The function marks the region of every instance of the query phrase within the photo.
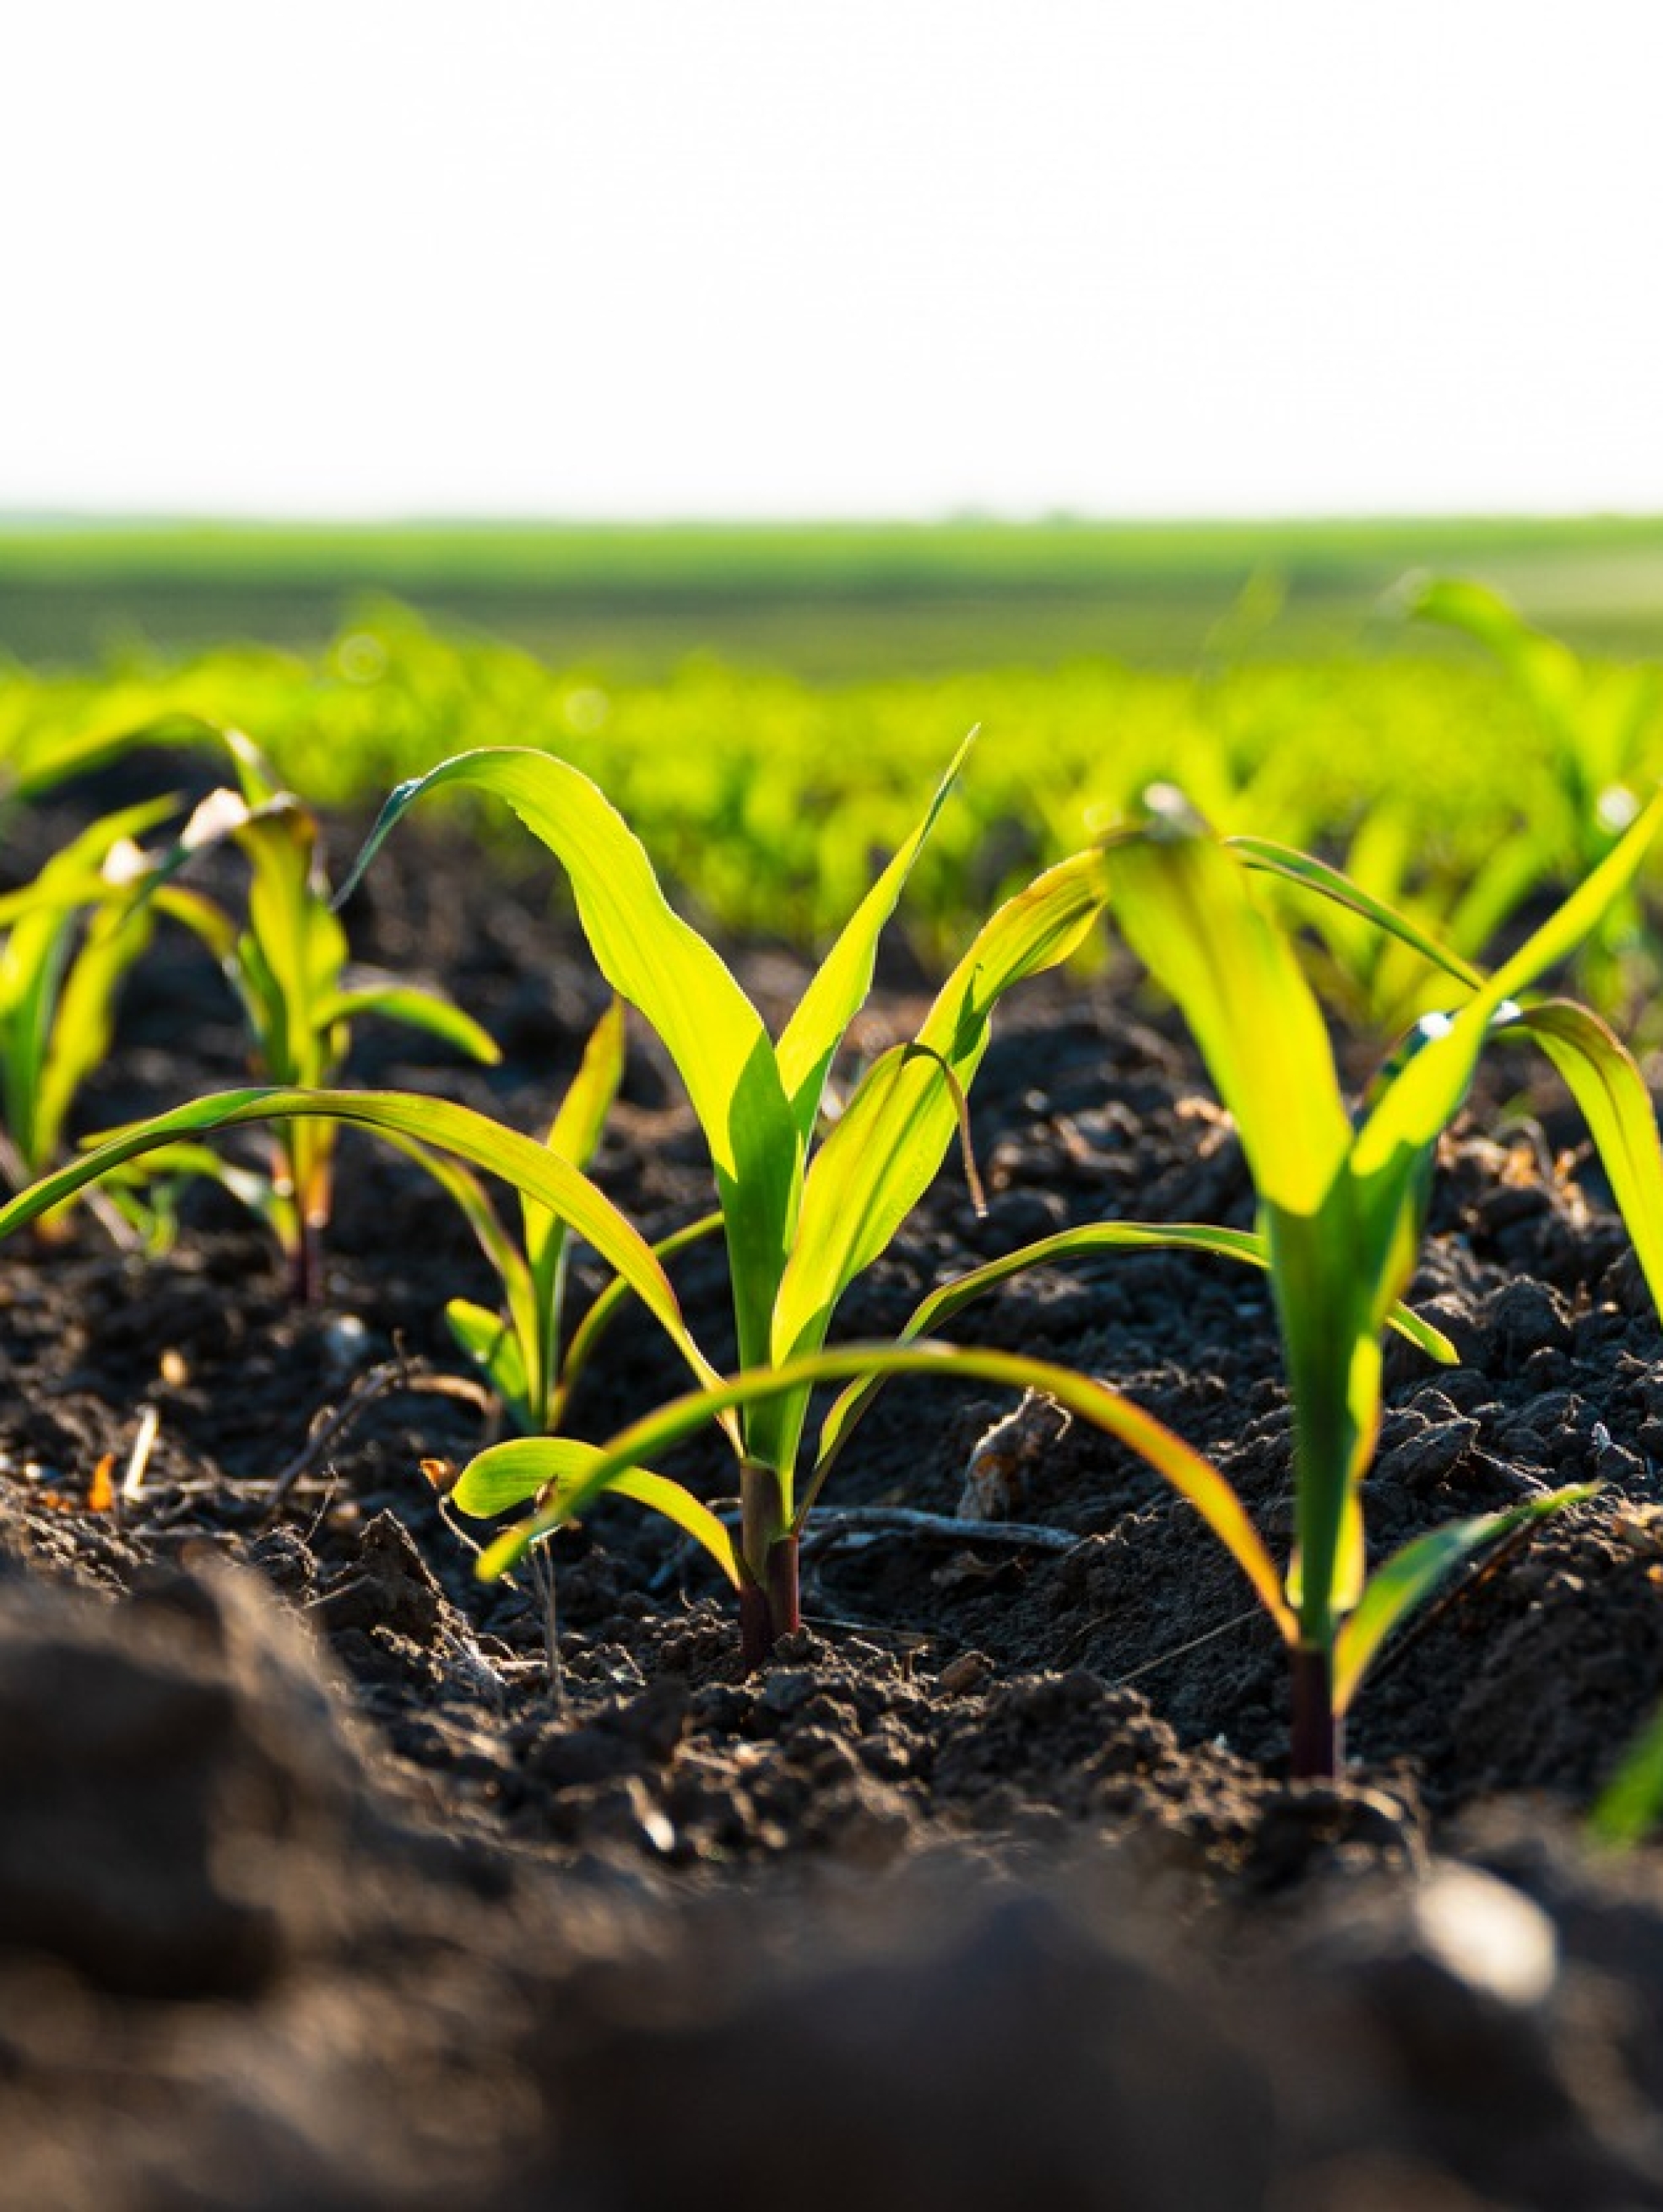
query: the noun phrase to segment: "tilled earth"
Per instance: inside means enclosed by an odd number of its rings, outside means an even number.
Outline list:
[[[323,1298],[297,1311],[261,1235],[216,1194],[197,1194],[170,1255],[122,1254],[85,1215],[55,1244],[13,1243],[0,1276],[0,2202],[39,2212],[215,2208],[768,2206],[1278,2208],[1663,2206],[1663,1884],[1654,1853],[1599,1857],[1580,1839],[1588,1799],[1663,1692],[1663,1375],[1657,1319],[1568,1111],[1521,1059],[1502,1068],[1445,1151],[1417,1299],[1458,1344],[1458,1369],[1392,1347],[1388,1415],[1368,1495],[1371,1548],[1571,1480],[1605,1486],[1466,1580],[1389,1648],[1360,1701],[1343,1786],[1287,1784],[1284,1662],[1234,1565],[1147,1469],[1045,1407],[909,1382],[881,1396],[838,1470],[805,1551],[805,1631],[750,1680],[718,1578],[666,1526],[616,1503],[555,1540],[559,1679],[535,1589],[475,1579],[472,1541],[420,1463],[465,1459],[489,1431],[441,1321],[446,1297],[491,1295],[465,1224],[409,1162],[348,1136]],[[937,1281],[1059,1226],[1108,1217],[1247,1221],[1251,1200],[1236,1144],[1178,1035],[1123,981],[1041,983],[1009,1001],[971,1104],[987,1215],[951,1165],[898,1246],[849,1297],[839,1334],[889,1333]],[[1264,1285],[1220,1261],[1144,1254],[1020,1278],[962,1316],[956,1334],[1071,1363],[1116,1384],[1217,1459],[1278,1543],[1289,1534],[1289,1423]],[[384,855],[351,919],[365,957],[446,982],[499,1036],[503,1067],[467,1070],[365,1024],[355,1079],[445,1091],[531,1129],[544,1122],[603,999],[539,877],[493,887],[477,848],[414,832]],[[178,945],[137,974],[88,1127],[242,1079],[238,1032],[220,979]],[[597,1172],[650,1235],[708,1206],[700,1140],[650,1040],[641,1034]],[[682,1386],[647,1322],[628,1322],[577,1404],[574,1425],[598,1437]],[[916,1024],[926,987],[896,955],[853,1042],[865,1055]],[[695,1247],[677,1282],[712,1357],[726,1359],[719,1255]],[[756,950],[736,963],[773,1015],[802,987],[791,957]],[[732,1478],[707,1445],[672,1463],[717,1500]]]

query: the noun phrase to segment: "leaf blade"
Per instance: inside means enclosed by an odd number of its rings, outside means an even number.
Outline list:
[[[1410,1540],[1370,1577],[1361,1601],[1341,1628],[1335,1641],[1332,1693],[1335,1713],[1344,1713],[1387,1635],[1463,1560],[1520,1527],[1596,1494],[1598,1484],[1571,1485],[1502,1511],[1460,1519]]]
[[[1235,1491],[1220,1472],[1159,1421],[1119,1393],[1076,1371],[1021,1355],[945,1345],[850,1345],[735,1377],[715,1389],[689,1394],[627,1427],[610,1439],[585,1478],[557,1507],[507,1532],[481,1559],[482,1575],[501,1571],[549,1528],[573,1514],[636,1461],[690,1436],[721,1411],[826,1383],[877,1374],[957,1376],[1044,1392],[1071,1413],[1130,1447],[1187,1500],[1230,1553],[1281,1632],[1290,1639],[1296,1626],[1283,1595],[1281,1577]]]
[[[924,816],[863,899],[815,975],[780,1036],[777,1048],[780,1072],[804,1144],[810,1139],[829,1066],[852,1018],[870,994],[879,936],[893,914],[913,866],[963,766],[977,733],[972,730],[953,757]]]
[[[696,1375],[707,1382],[719,1379],[689,1333],[667,1275],[646,1241],[599,1188],[578,1170],[532,1140],[455,1103],[400,1093],[318,1091],[262,1087],[210,1095],[123,1130],[0,1206],[0,1238],[34,1219],[118,1165],[174,1139],[273,1119],[322,1119],[427,1144],[501,1177],[567,1221],[637,1292]]]
[[[471,1517],[491,1517],[554,1486],[570,1488],[580,1482],[603,1456],[600,1448],[579,1439],[546,1437],[511,1440],[490,1448],[469,1462],[452,1494],[453,1504]],[[732,1535],[717,1516],[678,1483],[646,1468],[634,1468],[609,1481],[604,1488],[649,1508],[678,1526],[712,1557],[736,1590],[741,1583],[740,1566]]]

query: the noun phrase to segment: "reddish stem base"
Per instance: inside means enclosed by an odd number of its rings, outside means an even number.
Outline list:
[[[1343,1723],[1333,1709],[1331,1655],[1322,1649],[1296,1647],[1291,1656],[1291,1778],[1296,1780],[1336,1779],[1343,1767]]]
[[[801,1626],[798,1539],[789,1536],[777,1540],[769,1547],[764,1582],[747,1582],[740,1590],[741,1659],[748,1673],[767,1665],[780,1637],[795,1632]]]

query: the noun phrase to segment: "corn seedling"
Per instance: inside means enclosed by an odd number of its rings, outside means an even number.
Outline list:
[[[886,1052],[865,1075],[822,1143],[814,1142],[830,1064],[870,988],[877,941],[964,757],[962,750],[923,817],[855,910],[776,1041],[716,951],[670,908],[641,844],[587,777],[553,757],[510,748],[462,755],[392,794],[358,865],[365,867],[391,827],[422,794],[449,786],[478,789],[504,799],[567,869],[581,924],[604,975],[655,1028],[677,1066],[710,1152],[724,1231],[741,1365],[784,1367],[821,1348],[844,1290],[887,1247],[932,1179],[962,1124],[964,1094],[986,1050],[993,1006],[1011,984],[1068,957],[1103,904],[1103,863],[1095,850],[1063,862],[996,910],[943,988],[913,1041]],[[731,1432],[739,1455],[741,1520],[737,1574],[746,1656],[756,1664],[798,1620],[797,1471],[811,1385],[746,1401]],[[514,1463],[525,1498],[565,1478],[592,1448],[550,1438],[525,1440]]]
[[[1405,1289],[1417,1261],[1435,1146],[1466,1092],[1479,1053],[1497,1021],[1527,1024],[1596,1111],[1590,1118],[1632,1174],[1657,1176],[1655,1124],[1613,1106],[1614,1061],[1582,1009],[1519,1007],[1514,994],[1579,948],[1628,889],[1663,815],[1661,794],[1572,895],[1495,975],[1474,980],[1460,1012],[1423,1029],[1386,1073],[1356,1127],[1348,1115],[1320,1012],[1286,939],[1254,898],[1246,858],[1226,848],[1170,794],[1162,794],[1150,823],[1109,845],[1115,916],[1128,941],[1180,1008],[1238,1129],[1256,1190],[1294,1413],[1296,1544],[1292,1566],[1272,1613],[1291,1650],[1296,1772],[1332,1773],[1338,1759],[1338,1724],[1383,1637],[1461,1555],[1502,1530],[1494,1516],[1419,1538],[1365,1581],[1361,1486],[1372,1455],[1381,1411],[1381,1334],[1391,1304]]]
[[[135,840],[170,812],[173,802],[163,799],[106,816],[62,848],[30,884],[0,898],[0,1166],[17,1188],[45,1171],[60,1152],[66,1119],[80,1086],[107,1056],[119,987],[151,939],[154,927],[140,904],[144,862]]]
[[[1094,849],[1051,869],[994,913],[941,990],[914,1040],[885,1052],[865,1073],[822,1144],[813,1144],[828,1071],[848,1025],[869,992],[878,939],[958,769],[956,761],[929,810],[855,911],[776,1041],[713,948],[670,908],[641,844],[589,779],[554,757],[510,748],[461,756],[392,794],[358,865],[365,867],[392,825],[423,793],[451,785],[502,796],[564,864],[591,947],[610,986],[657,1029],[677,1067],[709,1146],[724,1231],[741,1364],[786,1368],[822,1346],[842,1291],[889,1244],[962,1128],[964,1093],[986,1048],[992,1009],[1011,984],[1066,958],[1090,928],[1104,902],[1104,861]],[[127,1131],[0,1212],[0,1234],[146,1151],[252,1120],[337,1116],[496,1173],[587,1239],[662,1321],[706,1385],[716,1373],[688,1334],[659,1258],[569,1161],[465,1109],[383,1095],[282,1088],[209,1098]],[[798,1455],[812,1384],[760,1395],[723,1425],[740,1461],[741,1533],[737,1553],[719,1521],[679,1486],[645,1475],[620,1486],[706,1539],[737,1581],[745,1652],[757,1662],[798,1620]],[[519,1447],[525,1498],[593,1458],[597,1448],[565,1438],[531,1438]]]
[[[1499,1042],[1527,1042],[1544,1052],[1570,1092],[1587,1123],[1660,1320],[1663,1316],[1663,1151],[1646,1080],[1633,1054],[1601,1017],[1578,1001],[1556,997],[1502,1001],[1490,1018],[1490,1036]],[[1354,920],[1410,947],[1426,968],[1470,996],[1488,989],[1486,974],[1446,943],[1347,876],[1310,856],[1256,837],[1235,837],[1226,842],[1253,869],[1284,878],[1326,907],[1345,908]],[[1399,1050],[1411,1053],[1448,1025],[1448,1015],[1436,1010],[1415,1024]]]
[[[1589,1486],[1566,1486],[1508,1510],[1465,1518],[1418,1537],[1367,1574],[1361,1492],[1381,1421],[1382,1331],[1395,1321],[1417,1256],[1434,1153],[1496,1024],[1528,1030],[1566,1072],[1631,1203],[1650,1200],[1651,1233],[1638,1249],[1649,1273],[1656,1267],[1663,1159],[1638,1072],[1596,1018],[1561,1000],[1521,1007],[1513,995],[1575,950],[1631,879],[1663,815],[1660,794],[1590,877],[1494,976],[1472,975],[1466,1003],[1391,1063],[1356,1125],[1347,1112],[1321,1014],[1288,938],[1254,895],[1250,866],[1168,793],[1159,794],[1149,823],[1110,841],[1106,853],[1116,915],[1126,938],[1180,1006],[1238,1128],[1259,1200],[1258,1235],[1105,1224],[1096,1241],[1190,1243],[1265,1267],[1278,1312],[1294,1417],[1296,1544],[1286,1574],[1279,1568],[1221,1471],[1107,1386],[1012,1355],[924,1344],[854,1347],[738,1376],[715,1393],[694,1394],[615,1437],[602,1454],[541,1461],[512,1443],[483,1453],[465,1473],[458,1499],[471,1510],[503,1510],[528,1495],[525,1476],[539,1472],[546,1486],[538,1510],[500,1537],[483,1559],[486,1572],[500,1571],[609,1483],[709,1419],[823,1380],[849,1381],[822,1431],[820,1464],[827,1465],[877,1383],[894,1374],[935,1371],[1038,1389],[1133,1448],[1194,1506],[1239,1565],[1289,1648],[1294,1774],[1318,1778],[1338,1770],[1343,1718],[1386,1638],[1458,1564],[1518,1527],[1590,1495]],[[920,1331],[1037,1255],[1037,1247],[939,1292],[913,1320]],[[1088,1249],[1082,1231],[1051,1243]]]
[[[434,993],[390,980],[349,975],[348,942],[321,871],[317,818],[294,794],[283,789],[256,747],[239,732],[222,732],[239,781],[203,799],[176,845],[155,867],[153,896],[207,945],[235,992],[246,1021],[251,1073],[278,1089],[326,1089],[341,1071],[356,1018],[373,1013],[403,1021],[489,1063],[500,1057],[494,1042],[470,1016]],[[155,1165],[215,1175],[265,1218],[289,1265],[296,1297],[305,1300],[317,1287],[319,1241],[331,1210],[335,1130],[331,1122],[310,1119],[280,1121],[273,1140],[274,1166],[268,1180],[223,1167],[201,1146],[179,1146]],[[219,902],[177,878],[192,859],[227,842],[235,845],[250,868],[246,920],[240,923]]]

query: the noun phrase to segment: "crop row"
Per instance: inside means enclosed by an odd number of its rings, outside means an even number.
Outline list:
[[[1215,829],[1169,781],[1151,787],[1123,818],[983,910],[915,1035],[873,1061],[828,1119],[828,1081],[872,983],[878,942],[967,773],[968,744],[847,915],[791,1017],[774,1036],[713,945],[670,905],[646,845],[590,775],[550,752],[501,745],[459,753],[394,791],[345,888],[332,901],[319,866],[316,819],[247,738],[220,735],[234,780],[158,842],[160,802],[94,823],[0,906],[0,1064],[15,1195],[0,1212],[0,1234],[53,1221],[79,1193],[99,1192],[123,1221],[161,1234],[178,1178],[212,1173],[269,1220],[306,1295],[329,1215],[331,1141],[344,1123],[372,1130],[415,1159],[461,1209],[497,1274],[498,1309],[453,1300],[447,1318],[517,1431],[464,1468],[454,1498],[466,1512],[520,1516],[483,1552],[483,1573],[509,1571],[604,1490],[626,1494],[701,1543],[734,1589],[746,1660],[760,1666],[798,1620],[798,1547],[807,1516],[876,1390],[918,1372],[1036,1390],[1144,1457],[1225,1546],[1288,1648],[1295,1774],[1335,1772],[1344,1715],[1387,1638],[1456,1565],[1530,1520],[1587,1496],[1574,1486],[1423,1534],[1369,1571],[1364,1489],[1381,1414],[1383,1334],[1395,1328],[1431,1360],[1454,1360],[1449,1344],[1401,1303],[1416,1272],[1437,1146],[1489,1046],[1544,1052],[1581,1109],[1654,1298],[1663,1307],[1663,1151],[1642,1071],[1613,1028],[1588,1004],[1533,988],[1630,927],[1634,887],[1663,820],[1663,800],[1599,779],[1588,791],[1574,887],[1533,916],[1492,970],[1352,875],[1277,839]],[[438,1097],[343,1090],[337,1080],[354,1022],[372,1015],[417,1022],[483,1057],[495,1048],[463,1010],[390,979],[353,981],[338,908],[404,813],[430,793],[502,801],[560,863],[598,969],[659,1036],[709,1150],[713,1211],[655,1248],[587,1174],[620,1077],[623,1024],[608,1014],[540,1140]],[[932,1292],[891,1343],[835,1343],[839,1303],[900,1233],[965,1126],[966,1104],[1004,993],[1100,939],[1108,926],[1180,1010],[1238,1132],[1257,1199],[1255,1227],[1104,1220],[1009,1253]],[[1024,1269],[1153,1243],[1199,1249],[1269,1273],[1293,1416],[1294,1550],[1277,1561],[1223,1472],[1108,1382],[1027,1356],[942,1341],[937,1332],[994,1285]],[[162,919],[191,929],[214,951],[243,1005],[255,1085],[189,1102],[61,1159],[74,1089],[106,1048],[119,983]],[[1294,907],[1320,927],[1315,942],[1401,946],[1436,978],[1442,1009],[1415,1021],[1355,1109],[1343,1091],[1323,1009],[1286,916]],[[691,1389],[599,1442],[564,1431],[572,1387],[624,1300],[634,1298],[659,1322],[687,1368]],[[686,1321],[667,1262],[700,1237],[723,1240],[740,1365],[721,1375]],[[737,1529],[652,1462],[683,1437],[713,1423],[735,1454]],[[598,1254],[616,1279],[574,1328],[565,1305],[573,1240]],[[234,915],[192,880],[207,850],[240,853],[247,872],[246,909]],[[206,1138],[256,1122],[278,1132],[270,1173],[227,1166]],[[810,1436],[816,1390],[841,1387]],[[491,1194],[497,1183],[518,1194],[511,1217]]]
[[[790,677],[693,661],[665,682],[634,683],[543,665],[507,647],[440,640],[391,610],[364,619],[314,664],[260,650],[219,651],[182,666],[116,665],[94,677],[9,675],[0,681],[0,763],[26,793],[149,727],[188,733],[200,722],[255,730],[282,781],[325,806],[358,805],[465,748],[506,740],[570,758],[602,786],[648,842],[665,877],[716,928],[822,945],[863,894],[874,860],[906,837],[920,791],[968,727],[981,727],[976,775],[938,829],[912,882],[905,922],[936,960],[949,956],[988,903],[1122,816],[1151,780],[1174,780],[1217,825],[1323,850],[1374,891],[1418,915],[1472,957],[1544,889],[1583,873],[1605,834],[1601,799],[1663,771],[1663,722],[1654,670],[1580,661],[1478,586],[1445,583],[1423,592],[1399,647],[1465,636],[1460,651],[1286,665],[1233,663],[1225,653],[1192,677],[1102,664],[815,690]],[[1399,945],[1363,936],[1337,918],[1326,926],[1332,988],[1346,1013],[1387,1030],[1417,1009],[1428,972]],[[1603,1006],[1618,1004],[1611,977],[1587,980]]]

